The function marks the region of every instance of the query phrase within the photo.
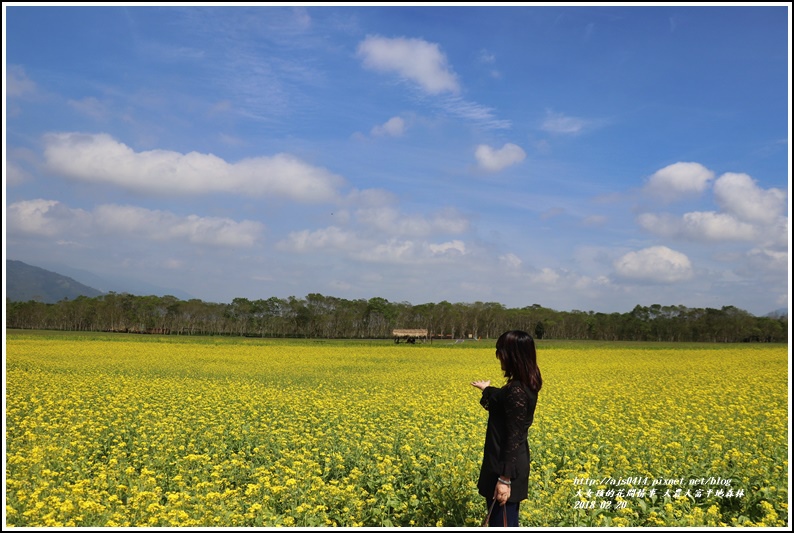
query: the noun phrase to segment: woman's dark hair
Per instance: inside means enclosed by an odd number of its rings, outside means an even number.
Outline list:
[[[542,378],[537,362],[535,344],[533,339],[528,333],[518,330],[504,332],[496,341],[496,355],[503,363],[505,377],[509,380],[516,380],[526,385],[535,393],[539,392],[542,386]]]

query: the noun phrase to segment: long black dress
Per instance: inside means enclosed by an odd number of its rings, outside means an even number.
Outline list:
[[[520,502],[528,497],[528,482],[530,466],[530,454],[528,440],[528,429],[532,424],[537,401],[537,394],[518,381],[512,381],[501,388],[489,386],[482,391],[481,404],[489,413],[482,464],[478,482],[479,494],[487,498],[493,498],[498,476],[508,477],[512,480],[509,502]]]

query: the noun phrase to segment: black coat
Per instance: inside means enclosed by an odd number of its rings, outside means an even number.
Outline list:
[[[488,387],[483,390],[480,403],[489,413],[482,464],[478,482],[479,494],[487,498],[493,498],[497,479],[500,475],[512,479],[510,502],[518,502],[528,497],[528,482],[530,467],[530,453],[528,441],[528,429],[532,424],[537,401],[537,394],[521,383],[515,380],[500,388]]]

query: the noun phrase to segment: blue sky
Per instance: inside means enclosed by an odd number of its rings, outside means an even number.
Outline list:
[[[612,6],[215,6],[54,7],[5,4],[4,9],[4,240],[6,257],[43,267],[79,269],[107,278],[125,277],[212,302],[321,294],[350,299],[382,297],[394,302],[499,302],[510,308],[537,304],[559,310],[628,312],[636,305],[734,306],[760,315],[789,305],[790,64],[790,5],[752,7],[656,5]]]

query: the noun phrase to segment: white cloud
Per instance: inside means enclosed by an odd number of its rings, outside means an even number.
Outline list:
[[[559,207],[553,207],[542,212],[540,216],[541,220],[547,220],[566,214],[566,209]]]
[[[509,268],[514,270],[520,268],[522,261],[519,257],[512,253],[507,253],[499,257],[499,262],[503,264]]]
[[[618,274],[625,278],[643,281],[670,283],[691,279],[693,272],[691,262],[686,255],[664,246],[655,246],[634,252],[629,252],[614,262],[614,266]]]
[[[7,228],[9,233],[16,232],[33,236],[54,237],[58,235],[66,235],[70,233],[81,233],[91,215],[81,209],[71,209],[55,200],[36,199],[13,203],[7,207]]]
[[[174,270],[181,270],[185,268],[185,262],[179,259],[173,258],[169,258],[171,259],[167,259],[163,262],[163,266],[167,269]]]
[[[491,108],[472,102],[466,101],[459,96],[460,86],[458,79],[438,45],[421,39],[399,38],[388,38],[377,36],[369,36],[357,47],[357,56],[362,59],[364,67],[383,73],[395,73],[402,79],[414,83],[425,93],[436,96],[445,95],[435,102],[448,113],[475,122],[488,129],[505,129],[511,127],[511,121],[496,118]]]
[[[308,12],[305,7],[300,6],[293,8],[292,13],[294,17],[296,25],[303,30],[308,30],[311,26],[312,20]]]
[[[685,214],[682,219],[686,233],[693,237],[708,240],[752,240],[756,234],[755,229],[750,225],[737,220],[729,214],[710,212],[691,212]]]
[[[700,164],[691,162],[679,162],[663,168],[654,173],[648,180],[644,188],[644,192],[652,197],[666,201],[672,201],[688,196],[700,194],[708,187],[709,183],[714,177],[714,173]]]
[[[344,281],[336,280],[332,280],[328,285],[335,290],[339,291],[346,292],[352,289],[354,287],[349,283]]]
[[[558,282],[560,278],[560,274],[550,268],[542,268],[539,272],[531,274],[530,278],[533,283],[552,286]]]
[[[355,251],[363,248],[363,242],[352,232],[347,231],[335,226],[332,226],[313,231],[305,230],[291,232],[284,240],[277,244],[278,249],[302,253],[320,250],[329,250]]]
[[[547,115],[541,126],[541,129],[548,132],[558,134],[577,134],[581,132],[587,124],[585,120],[578,118],[564,115],[559,113],[547,112]]]
[[[341,178],[319,167],[315,167],[287,154],[246,159],[231,164],[214,155],[192,152],[185,154],[164,150],[156,150],[137,152],[106,134],[57,133],[46,135],[44,154],[47,166],[52,172],[80,181],[109,184],[136,191],[159,194],[208,194],[221,192],[254,196],[273,196],[286,198],[301,202],[326,202],[338,199],[337,188],[344,182]]]
[[[510,143],[506,143],[502,148],[497,150],[487,145],[478,145],[475,151],[475,157],[481,169],[488,172],[498,172],[509,166],[516,164],[524,160],[527,154],[517,145]]]
[[[134,206],[102,205],[95,208],[93,212],[70,208],[58,201],[38,199],[11,204],[8,209],[8,231],[36,236],[53,237],[60,235],[72,237],[93,238],[108,236],[115,238],[136,239],[151,241],[180,241],[203,245],[230,247],[250,247],[258,241],[263,228],[262,224],[252,221],[237,222],[227,218],[190,216],[182,217],[169,212],[153,210]]]
[[[447,92],[457,93],[459,89],[457,77],[448,65],[446,57],[440,50],[438,44],[428,42],[421,39],[397,38],[386,38],[378,36],[369,36],[358,45],[357,53],[362,59],[365,67],[382,72],[395,72],[401,77],[417,84],[427,93],[436,94]]]
[[[436,244],[428,244],[428,249],[435,255],[445,255],[451,252],[457,252],[461,254],[466,254],[466,250],[465,243],[459,240],[453,240],[453,241]]]
[[[511,121],[504,119],[497,119],[493,112],[493,109],[476,103],[467,101],[456,95],[447,95],[438,102],[442,109],[451,114],[477,123],[481,126],[487,129],[509,129],[511,126]]]
[[[637,219],[640,226],[650,232],[664,237],[681,238],[697,241],[747,241],[755,239],[758,233],[752,225],[738,220],[729,214],[710,212],[689,212],[679,218],[669,214],[655,214],[649,213],[641,214]]]
[[[586,226],[600,226],[605,224],[608,220],[607,216],[601,215],[591,215],[584,218],[581,222]]]
[[[714,191],[715,199],[721,208],[745,222],[768,224],[774,223],[781,216],[786,205],[786,192],[775,188],[764,190],[758,187],[755,181],[749,175],[741,173],[725,173],[718,178],[714,185]]]
[[[775,274],[786,274],[788,270],[789,255],[788,251],[784,251],[761,248],[754,248],[746,254],[751,268],[756,271],[758,270]]]
[[[30,173],[18,164],[12,161],[7,161],[6,166],[6,184],[9,186],[15,186],[32,180],[33,179]]]
[[[386,234],[409,236],[425,236],[440,233],[460,234],[469,228],[468,221],[453,210],[444,210],[431,217],[426,217],[419,215],[406,215],[391,207],[376,207],[378,208],[361,209],[356,214],[358,222],[365,226]]]
[[[116,235],[129,234],[143,236],[154,241],[165,241],[176,240],[205,245],[236,247],[251,247],[258,239],[263,226],[259,223],[252,221],[237,222],[228,218],[189,216],[181,217],[169,212],[154,210],[133,206],[103,205],[94,210],[95,224],[105,232]]]
[[[34,95],[37,91],[37,87],[35,83],[29,79],[23,67],[15,65],[8,65],[6,69],[5,81],[6,95],[9,98],[16,98]]]
[[[787,247],[788,219],[785,213],[787,193],[779,189],[762,190],[748,174],[725,173],[714,182],[713,189],[715,200],[723,212],[689,212],[679,217],[669,214],[644,213],[637,217],[638,224],[646,230],[661,236],[707,242],[728,241],[756,241],[764,246]],[[687,193],[698,193],[706,188],[714,173],[695,163],[677,163],[656,173],[646,187],[646,192],[671,199]]]
[[[478,53],[478,58],[481,63],[488,64],[493,64],[496,59],[495,55],[489,51],[484,49]]]
[[[108,113],[107,108],[104,103],[103,103],[94,97],[87,97],[81,100],[69,100],[68,105],[80,113],[91,117],[97,120],[102,120],[108,117]]]
[[[357,259],[368,262],[399,264],[411,264],[416,265],[459,258],[461,254],[468,253],[464,242],[458,240],[441,243],[420,242],[409,240],[390,239],[386,242],[375,243],[371,246],[362,249],[355,255]]]
[[[418,245],[412,241],[392,239],[383,243],[373,243],[373,246],[361,249],[356,255],[358,259],[369,262],[388,263],[395,263],[402,264],[415,262],[415,259],[418,252]]]
[[[346,198],[347,203],[354,205],[373,207],[385,206],[397,202],[398,200],[397,196],[393,193],[384,189],[366,189],[362,190],[354,189],[349,192]]]
[[[403,135],[406,129],[405,120],[398,116],[389,119],[386,123],[373,127],[371,131],[372,136],[380,137],[385,136],[394,137],[398,137]]]
[[[437,243],[398,238],[394,237],[382,240],[377,237],[366,237],[354,231],[345,230],[335,226],[331,226],[312,231],[306,230],[292,232],[275,246],[280,250],[297,253],[339,253],[357,261],[381,263],[406,264],[420,264],[457,257],[468,253],[465,243],[459,240]]]

